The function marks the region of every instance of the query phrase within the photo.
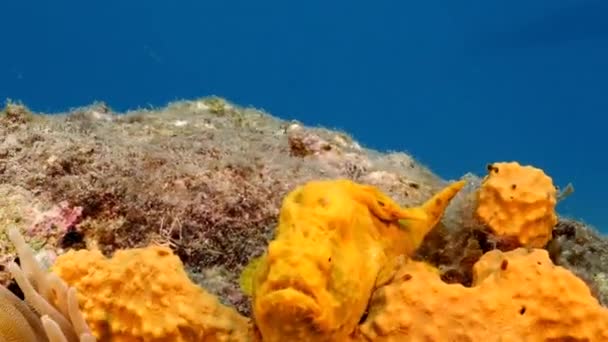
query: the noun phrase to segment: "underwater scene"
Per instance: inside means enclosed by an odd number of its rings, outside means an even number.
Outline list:
[[[0,270],[0,342],[186,342],[193,341],[278,342],[303,341],[368,342],[372,341],[487,342],[608,342],[608,218],[606,208],[608,157],[604,133],[608,123],[608,1],[593,0],[481,2],[458,3],[441,0],[414,3],[391,1],[365,2],[193,1],[60,1],[2,2],[4,50],[0,57]]]

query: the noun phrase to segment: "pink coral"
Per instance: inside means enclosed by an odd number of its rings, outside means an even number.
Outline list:
[[[80,220],[82,215],[82,207],[78,206],[74,207],[70,206],[67,201],[63,201],[47,211],[40,213],[33,223],[26,232],[31,236],[42,236],[55,235],[51,232],[57,232],[64,233],[71,229],[73,229]]]

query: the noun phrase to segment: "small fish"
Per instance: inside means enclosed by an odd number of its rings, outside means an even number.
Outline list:
[[[568,183],[564,189],[562,190],[557,187],[556,188],[557,192],[558,190],[558,194],[556,198],[556,202],[558,202],[558,203],[562,201],[574,193],[574,187],[572,183]]]

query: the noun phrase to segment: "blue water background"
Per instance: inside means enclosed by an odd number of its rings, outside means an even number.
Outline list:
[[[608,101],[608,1],[603,0],[391,1],[161,1],[149,0],[61,1],[1,1],[0,99],[20,100],[35,111],[56,112],[101,100],[117,111],[150,106],[162,106],[171,101],[215,94],[241,105],[252,105],[284,118],[295,118],[307,124],[320,125],[346,130],[363,144],[376,149],[408,151],[444,178],[457,178],[469,171],[484,175],[487,162],[513,160],[543,168],[561,186],[572,181],[577,192],[560,205],[560,213],[581,219],[607,231],[608,158],[606,138]]]

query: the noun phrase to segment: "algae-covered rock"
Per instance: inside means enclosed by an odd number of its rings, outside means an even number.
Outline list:
[[[178,101],[156,110],[138,110],[116,114],[107,104],[99,103],[54,115],[33,114],[24,106],[7,108],[11,123],[0,126],[0,183],[20,190],[23,200],[12,200],[3,209],[8,213],[29,211],[40,201],[43,210],[52,210],[65,202],[70,210],[78,210],[78,219],[68,227],[48,226],[65,235],[43,241],[45,247],[61,253],[64,249],[97,248],[108,256],[118,249],[158,243],[170,246],[182,260],[191,274],[214,274],[211,291],[230,304],[242,306],[243,300],[236,283],[240,269],[252,257],[262,253],[276,223],[279,207],[284,195],[296,186],[313,179],[360,179],[385,191],[403,205],[420,204],[444,185],[439,177],[405,153],[382,153],[367,149],[343,132],[303,126],[293,121],[282,120],[256,109],[239,107],[225,100],[213,97],[190,101]],[[299,138],[307,153],[297,153]],[[19,228],[28,230],[33,223],[28,221]],[[9,261],[15,255],[9,252],[3,262]],[[32,235],[28,240],[31,244],[37,237]]]
[[[108,256],[118,249],[145,246],[154,243],[170,246],[184,263],[190,275],[227,303],[247,314],[248,305],[237,284],[238,274],[247,262],[264,251],[273,231],[283,197],[297,186],[311,180],[344,178],[376,186],[404,206],[417,206],[449,183],[407,154],[400,152],[383,153],[366,148],[347,133],[320,127],[309,127],[292,120],[283,120],[256,109],[241,107],[217,96],[187,101],[178,101],[157,109],[140,109],[118,114],[103,102],[53,115],[31,112],[26,106],[10,103],[0,116],[0,217],[2,225],[15,225],[23,231],[34,232],[26,240],[35,247],[60,254],[69,249],[98,249]],[[454,199],[441,222],[427,237],[415,257],[437,266],[444,281],[471,284],[471,266],[487,251],[501,247],[474,218],[475,194],[481,179],[473,174],[466,174],[467,186]],[[607,239],[580,222],[560,219],[549,247],[555,262],[573,270],[588,282],[606,305]],[[15,256],[3,241],[0,233],[0,284],[9,281],[2,267]]]
[[[569,269],[587,282],[603,305],[608,307],[608,239],[592,227],[580,222],[570,219],[563,218],[559,221],[553,232],[553,238],[547,247],[554,262]]]

